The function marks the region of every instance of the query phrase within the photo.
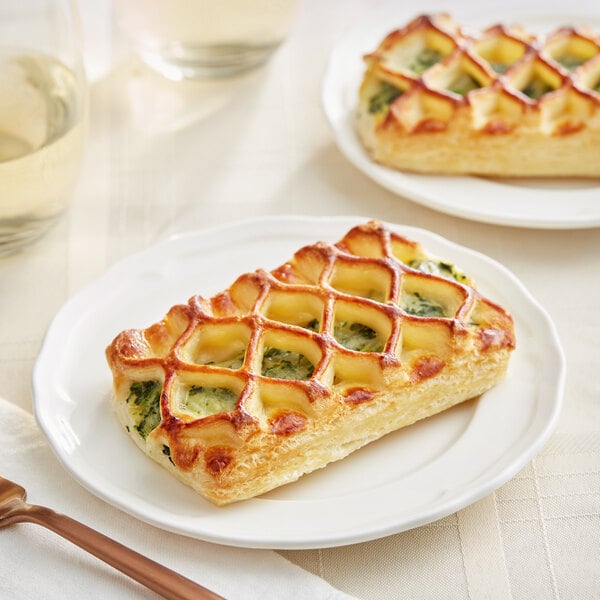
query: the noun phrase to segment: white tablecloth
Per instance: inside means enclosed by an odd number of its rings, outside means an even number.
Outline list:
[[[234,81],[170,83],[153,74],[125,52],[115,32],[90,18],[92,3],[82,4],[88,16],[88,56],[93,74],[90,129],[82,178],[70,211],[44,239],[16,255],[0,259],[0,396],[30,413],[32,406],[30,374],[47,325],[66,299],[117,260],[175,233],[259,215],[294,214],[321,215],[361,215],[426,228],[495,258],[516,273],[555,321],[569,364],[563,413],[553,436],[541,453],[516,477],[485,499],[440,521],[383,539],[341,548],[270,553],[265,575],[282,555],[306,571],[290,568],[297,586],[303,575],[315,598],[337,597],[325,582],[360,599],[424,598],[521,599],[541,598],[582,600],[600,598],[600,380],[597,369],[600,352],[600,235],[597,229],[554,231],[519,229],[478,223],[441,214],[386,191],[351,166],[337,150],[320,106],[320,87],[328,55],[339,36],[379,2],[360,0],[327,2],[303,1],[292,34],[266,67]],[[0,582],[2,586],[26,577],[34,563],[51,556],[61,571],[65,598],[78,598],[87,580],[86,597],[107,597],[119,587],[112,576],[45,535],[40,541],[25,526],[0,533]],[[170,553],[178,543],[174,536],[140,524],[139,548],[156,548],[153,557],[185,570],[187,565]],[[84,521],[88,502],[104,515],[97,524],[108,527],[111,513],[127,532],[127,542],[136,543],[133,521],[85,493],[85,506],[69,504]],[[42,504],[60,498],[50,484],[35,489],[34,501]],[[22,586],[17,598],[44,597],[39,578],[32,587]],[[36,441],[32,456],[42,453],[49,465],[52,457]],[[51,467],[61,482],[65,478],[57,464]],[[324,579],[320,589],[308,572]],[[193,552],[196,541],[180,540]],[[2,469],[11,457],[2,450]],[[4,561],[13,552],[20,560]]]

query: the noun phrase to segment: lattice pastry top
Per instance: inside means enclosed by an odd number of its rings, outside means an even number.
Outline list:
[[[404,170],[428,172],[504,175],[600,176],[600,37],[587,30],[564,26],[545,38],[533,36],[521,27],[496,25],[475,36],[466,35],[448,14],[433,16],[421,16],[386,36],[375,51],[365,57],[367,67],[359,94],[358,131],[363,143],[376,161]]]
[[[163,320],[147,329],[123,331],[106,350],[114,378],[113,408],[132,438],[145,452],[214,503],[222,504],[258,495],[322,466],[389,432],[484,392],[503,377],[515,342],[512,318],[501,308],[475,291],[469,278],[451,263],[429,256],[421,246],[372,221],[349,231],[338,244],[319,243],[300,249],[291,260],[271,272],[261,271],[241,275],[227,290],[209,299],[195,296],[185,305],[173,306]]]

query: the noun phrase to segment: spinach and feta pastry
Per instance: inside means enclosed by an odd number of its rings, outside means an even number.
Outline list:
[[[597,35],[581,28],[563,27],[545,37],[535,37],[518,26],[495,25],[475,36],[467,35],[448,14],[418,16],[405,26],[388,34],[374,51],[364,57],[366,68],[359,92],[359,103],[356,123],[359,136],[368,153],[376,162],[405,171],[436,173],[508,176],[573,176],[596,177],[600,176],[600,162],[597,149],[600,143],[600,45]]]
[[[452,263],[429,255],[421,245],[374,221],[352,229],[336,244],[321,242],[299,249],[292,259],[270,272],[261,270],[241,275],[228,289],[210,298],[194,296],[185,304],[173,306],[161,321],[143,330],[123,330],[107,348],[106,356],[114,378],[113,408],[128,435],[149,456],[217,506],[254,497],[318,469],[391,432],[486,392],[504,377],[515,342],[512,317],[502,308],[479,293],[470,277]]]

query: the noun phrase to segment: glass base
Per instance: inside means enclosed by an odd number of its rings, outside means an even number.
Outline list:
[[[263,45],[238,45],[234,44],[205,46],[189,46],[175,43],[157,48],[145,48],[140,50],[140,56],[146,64],[166,77],[173,80],[192,79],[198,79],[233,76],[255,68],[263,64],[281,43],[277,42]]]
[[[56,222],[59,216],[54,216],[50,218],[40,219],[34,219],[26,217],[6,219],[0,219],[0,256],[11,254],[28,245],[44,235]]]

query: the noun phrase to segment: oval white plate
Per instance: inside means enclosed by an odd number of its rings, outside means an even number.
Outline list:
[[[398,232],[423,243],[430,252],[456,262],[477,280],[481,291],[510,309],[515,318],[518,347],[512,358],[507,378],[485,396],[388,436],[323,469],[265,496],[217,509],[150,460],[128,438],[109,408],[112,379],[103,351],[117,333],[126,328],[143,328],[161,319],[171,305],[184,302],[196,292],[208,296],[228,287],[240,273],[262,267],[271,269],[286,261],[298,247],[318,241],[337,241],[350,227],[367,219],[282,217],[249,221],[172,238],[120,262],[67,302],[51,323],[33,373],[35,415],[60,461],[81,484],[108,502],[145,521],[165,529],[223,544],[262,548],[310,548],[340,545],[368,540],[405,530],[443,517],[490,493],[521,469],[541,447],[556,422],[561,405],[564,377],[564,360],[556,332],[548,316],[513,275],[493,260],[423,230],[390,224]]]
[[[387,33],[403,25],[418,14],[449,10],[447,2],[427,0],[418,5],[394,2],[386,5],[361,20],[360,25],[346,34],[337,44],[332,53],[323,83],[322,102],[338,147],[353,165],[387,189],[430,208],[453,215],[479,221],[505,225],[540,228],[582,228],[600,225],[600,179],[581,180],[571,179],[513,179],[437,176],[405,173],[379,165],[370,159],[355,133],[354,124],[358,91],[364,72],[363,55],[374,50]],[[493,9],[485,3],[467,2],[456,3],[451,10],[455,20],[474,31],[499,22],[522,24],[535,33],[549,33],[563,24],[585,24],[600,32],[600,3],[590,0],[568,4],[554,0],[506,0]],[[600,161],[600,148],[585,159]]]

